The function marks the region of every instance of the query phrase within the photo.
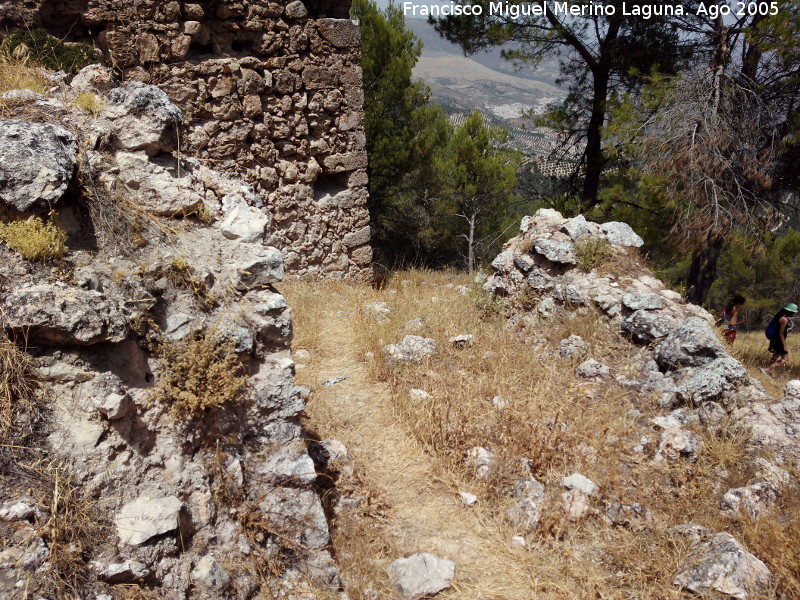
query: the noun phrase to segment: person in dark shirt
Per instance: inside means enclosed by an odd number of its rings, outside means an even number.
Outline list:
[[[795,316],[798,311],[797,305],[793,303],[787,303],[773,318],[765,332],[769,340],[769,350],[773,355],[768,367],[761,369],[767,376],[774,377],[774,369],[785,364],[788,359],[788,351],[786,345],[786,335],[791,327],[790,317]]]

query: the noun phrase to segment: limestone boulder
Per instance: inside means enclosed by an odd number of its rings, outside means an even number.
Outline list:
[[[264,239],[266,229],[269,223],[269,218],[265,212],[249,205],[242,194],[236,193],[225,196],[222,200],[223,210],[225,214],[224,220],[219,225],[221,231],[226,238],[251,243],[257,243]]]
[[[230,256],[226,263],[230,271],[233,286],[239,291],[246,291],[259,288],[282,280],[284,273],[284,262],[282,253],[274,247],[238,242],[229,248]]]
[[[679,400],[697,406],[707,401],[719,401],[730,408],[736,399],[738,388],[748,383],[751,379],[745,368],[736,360],[729,356],[728,357],[715,359],[702,367],[696,369],[677,386],[676,393]]]
[[[698,317],[690,317],[685,320],[657,345],[654,357],[660,368],[667,370],[677,370],[684,367],[699,367],[709,363],[716,359],[728,356],[727,352],[706,321]]]
[[[660,312],[645,310],[637,310],[625,319],[621,326],[622,331],[629,335],[633,341],[642,344],[648,344],[661,338],[667,336],[674,327],[674,319]]]
[[[118,149],[131,151],[142,150],[151,155],[176,149],[178,145],[178,128],[183,120],[183,112],[171,102],[165,92],[158,87],[137,81],[132,81],[126,85],[111,90],[106,96],[106,105],[100,117],[108,120],[112,143]]]
[[[3,300],[1,322],[10,329],[26,332],[30,339],[56,344],[92,345],[102,342],[121,342],[126,338],[128,331],[127,320],[119,305],[113,300],[99,292],[55,284],[44,283],[11,290]]]
[[[641,247],[644,243],[643,239],[635,233],[635,232],[628,224],[621,222],[608,222],[601,225],[601,229],[610,243],[621,246],[633,247],[637,248]]]
[[[167,155],[149,157],[143,153],[117,152],[115,159],[118,173],[115,177],[122,183],[133,201],[140,205],[146,211],[156,215],[165,216],[185,215],[197,211],[204,203],[203,187],[195,173],[195,165],[190,162]]]
[[[311,550],[317,550],[326,546],[329,541],[329,533],[326,517],[319,497],[313,490],[278,487],[267,494],[259,506],[264,513],[275,533],[284,537],[291,541]]]
[[[688,591],[697,594],[719,593],[742,600],[759,597],[761,592],[766,592],[772,581],[772,575],[764,563],[745,549],[732,535],[725,533],[717,533],[710,541],[697,543],[693,551],[682,563],[674,580],[675,584]]]
[[[545,257],[551,262],[568,265],[577,265],[577,256],[574,244],[570,241],[559,242],[559,241],[547,239],[536,239],[534,242],[534,248],[537,253]]]
[[[657,310],[666,307],[666,301],[661,295],[652,293],[646,293],[632,292],[622,295],[622,304],[628,309],[632,311],[641,310]]]
[[[77,92],[105,92],[118,86],[119,82],[113,70],[109,67],[98,64],[91,64],[80,70],[73,78],[70,83],[70,87]]]
[[[67,129],[56,125],[13,120],[0,120],[0,201],[21,212],[39,212],[58,202],[67,190],[75,172],[77,145],[75,138]]]

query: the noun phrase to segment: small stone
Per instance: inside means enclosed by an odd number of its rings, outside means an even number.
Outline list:
[[[175,496],[157,498],[142,496],[123,506],[115,518],[117,532],[121,543],[134,546],[139,546],[153,537],[178,529],[178,514],[182,507],[182,502]]]
[[[724,495],[721,502],[721,509],[735,514],[741,511],[748,515],[752,519],[756,519],[767,512],[777,501],[778,495],[777,490],[775,485],[769,482],[758,482],[745,487],[730,489]]]
[[[534,529],[540,520],[545,497],[545,490],[541,483],[535,479],[529,478],[517,482],[514,487],[512,492],[512,496],[517,499],[514,505],[506,511],[506,516],[515,526],[525,530],[530,530]]]
[[[593,359],[590,359],[580,364],[575,370],[575,375],[582,378],[593,379],[591,378],[606,380],[612,378],[612,372],[610,367],[599,362]]]
[[[419,389],[410,389],[409,392],[409,397],[411,400],[418,401],[430,399],[432,396],[427,392],[423,390]]]
[[[298,0],[294,0],[287,5],[285,10],[287,17],[292,18],[299,19],[308,16],[308,11],[302,1]]]
[[[502,410],[506,408],[510,403],[510,401],[503,398],[499,396],[492,397],[492,404],[494,408],[498,410]]]
[[[205,588],[219,591],[224,589],[229,585],[231,580],[229,575],[218,561],[211,555],[207,555],[199,561],[191,573],[192,581],[197,584]]]
[[[585,356],[588,352],[588,344],[578,335],[573,334],[568,337],[570,338],[562,339],[559,343],[559,356],[563,359],[568,359]]]
[[[104,397],[95,397],[93,401],[97,409],[110,420],[114,420],[123,418],[129,413],[132,406],[131,397],[127,394],[111,393]]]
[[[402,328],[402,332],[418,331],[424,328],[425,324],[425,320],[421,318],[418,318],[407,321]]]
[[[459,492],[460,499],[465,506],[469,507],[473,507],[478,501],[478,497],[473,494],[466,492]]]
[[[461,335],[457,335],[449,338],[449,342],[457,349],[462,349],[470,347],[474,344],[474,335],[470,334],[465,334]]]
[[[569,520],[574,522],[582,519],[591,511],[589,497],[587,494],[573,490],[562,492],[562,504]]]
[[[567,477],[562,478],[562,484],[566,489],[579,492],[591,496],[595,495],[599,490],[599,486],[588,478],[578,473],[575,473]]]
[[[513,536],[511,540],[511,542],[512,546],[517,547],[527,547],[527,543],[524,537],[520,536]]]
[[[388,322],[388,315],[391,313],[391,309],[386,302],[374,302],[363,306],[364,310],[373,318],[380,323]]]
[[[435,340],[412,335],[407,335],[400,343],[384,346],[383,350],[388,366],[395,366],[413,364],[421,364],[425,359],[433,354],[436,350],[436,344]]]
[[[455,574],[455,563],[428,553],[418,553],[406,558],[397,559],[388,567],[387,571],[396,590],[403,600],[415,600],[433,595],[450,587]]]
[[[293,352],[293,357],[297,363],[308,363],[311,359],[311,354],[308,350],[302,349],[298,349]]]
[[[493,456],[491,452],[481,446],[476,446],[467,450],[465,454],[465,464],[473,468],[475,476],[479,478],[485,478],[489,476],[493,462]]]
[[[697,454],[702,446],[702,440],[696,435],[690,432],[680,429],[669,429],[662,433],[660,444],[655,456],[655,461],[665,461],[670,463],[674,463],[680,459],[684,459],[694,463],[697,459]]]
[[[347,379],[347,376],[339,376],[337,377],[328,379],[323,382],[323,387],[330,387]]]

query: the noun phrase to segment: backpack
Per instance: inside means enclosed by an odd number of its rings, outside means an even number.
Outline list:
[[[765,336],[769,339],[773,338],[777,332],[778,328],[778,321],[774,318],[765,329]]]

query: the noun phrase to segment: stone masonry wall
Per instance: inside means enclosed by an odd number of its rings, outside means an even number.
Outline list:
[[[64,1],[46,0],[39,6],[38,19],[53,33],[94,42],[125,80],[135,79],[160,86],[185,113],[185,127],[180,151],[210,164],[219,171],[234,172],[255,187],[271,220],[266,243],[283,250],[288,273],[368,281],[372,275],[367,183],[359,27],[346,17],[350,0],[309,1],[225,0],[194,2],[143,0],[102,0]]]

